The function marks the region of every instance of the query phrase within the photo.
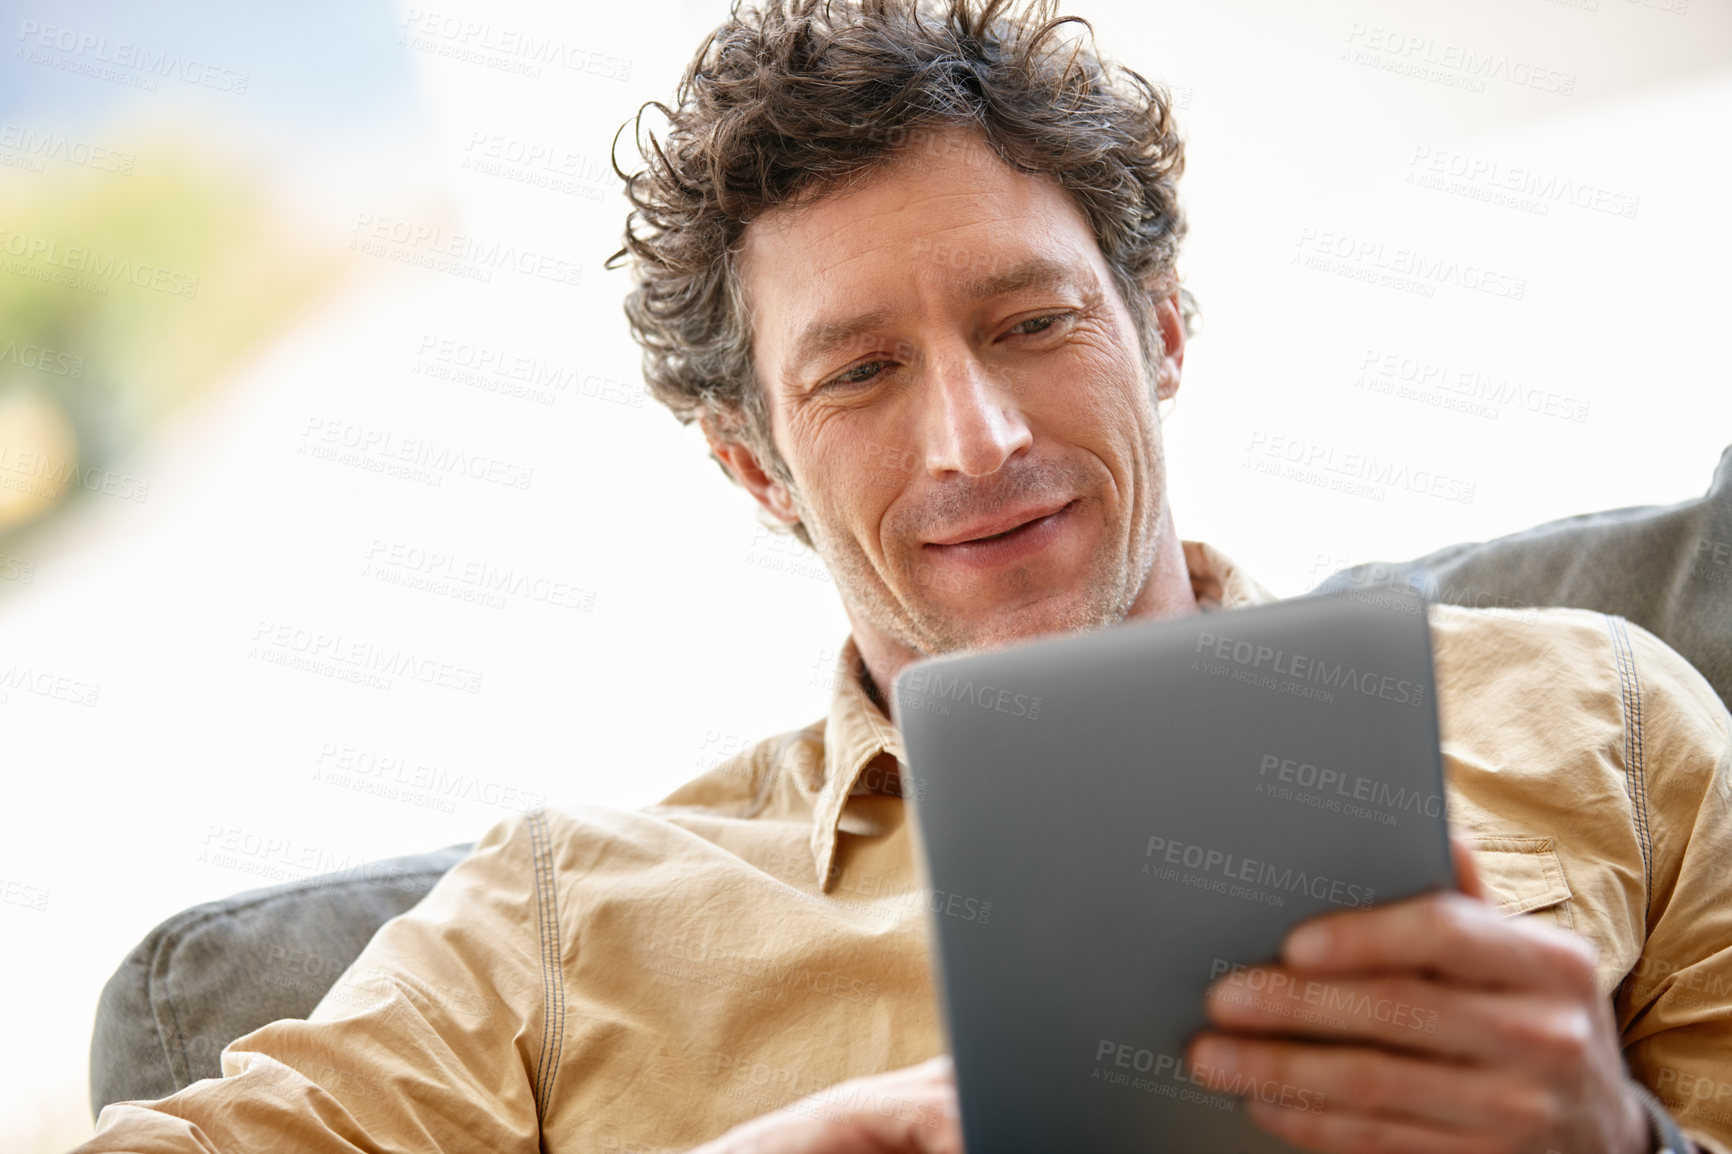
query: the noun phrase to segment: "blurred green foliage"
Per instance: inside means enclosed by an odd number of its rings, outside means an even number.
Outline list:
[[[54,441],[52,405],[70,430],[79,469],[101,466],[132,444],[157,419],[210,386],[332,282],[341,264],[339,256],[306,242],[271,204],[257,178],[220,158],[198,153],[188,144],[173,138],[137,141],[138,164],[127,174],[66,166],[41,172],[0,169],[0,400],[5,411],[31,413],[28,420],[0,422],[0,473],[29,451],[66,453],[64,445],[20,443],[35,436]],[[40,516],[59,499],[36,506],[0,503],[0,535]]]

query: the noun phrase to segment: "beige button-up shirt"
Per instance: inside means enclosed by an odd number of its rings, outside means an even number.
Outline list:
[[[280,1020],[233,1042],[223,1054],[223,1074],[156,1102],[110,1104],[84,1151],[316,1152],[371,1150],[635,1152],[688,1150],[745,1120],[857,1075],[907,1066],[946,1049],[929,966],[928,905],[944,898],[919,888],[903,798],[883,791],[903,755],[899,732],[863,691],[853,640],[841,650],[829,717],[745,751],[640,812],[580,806],[513,817],[495,826],[419,905],[385,925],[306,1021]],[[1594,939],[1632,1074],[1658,1092],[1697,1143],[1716,1154],[1732,1153],[1732,721],[1706,681],[1658,639],[1623,620],[1581,610],[1478,610],[1441,606],[1430,609],[1451,821],[1478,839],[1477,866],[1503,912],[1548,919]],[[1233,608],[1274,598],[1213,548],[1184,543],[1194,589],[1205,608]]]

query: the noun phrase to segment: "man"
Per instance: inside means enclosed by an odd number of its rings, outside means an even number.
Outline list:
[[[1184,154],[1162,93],[1133,75],[1115,80],[1047,14],[958,0],[944,9],[797,1],[735,14],[703,47],[682,82],[671,128],[627,187],[636,210],[626,240],[639,281],[627,304],[653,391],[683,419],[701,419],[715,458],[772,516],[815,548],[836,579],[851,625],[827,719],[759,744],[640,813],[579,807],[502,822],[411,912],[387,924],[307,1022],[278,1021],[230,1045],[224,1075],[156,1103],[109,1106],[89,1150],[445,1149],[747,1152],[959,1151],[961,1138],[928,967],[928,899],[915,878],[899,779],[902,748],[883,688],[917,656],[1265,601],[1270,596],[1215,549],[1179,538],[1167,500],[1158,405],[1179,389],[1190,308],[1172,268],[1184,227],[1175,192]],[[1187,1054],[1193,1069],[1308,1089],[1320,1112],[1248,1099],[1256,1123],[1313,1150],[1514,1151],[1626,1154],[1656,1149],[1669,1121],[1638,1086],[1657,1088],[1697,1147],[1732,1154],[1732,914],[1719,895],[1732,853],[1732,720],[1699,676],[1659,641],[1624,622],[1570,609],[1518,614],[1437,607],[1431,612],[1452,817],[1476,842],[1456,850],[1465,890],[1320,918],[1295,931],[1273,971],[1421,1008],[1439,1028],[1421,1035],[1372,1013],[1301,1023],[1236,974],[1210,991],[1211,1028]]]

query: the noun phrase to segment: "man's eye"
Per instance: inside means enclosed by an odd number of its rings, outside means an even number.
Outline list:
[[[1047,331],[1061,320],[1065,320],[1073,314],[1067,313],[1060,313],[1031,318],[1012,326],[1011,332],[1021,335],[1036,335]]]
[[[842,384],[864,383],[876,377],[880,369],[884,366],[885,362],[874,361],[861,364],[847,370],[826,382],[826,386]]]

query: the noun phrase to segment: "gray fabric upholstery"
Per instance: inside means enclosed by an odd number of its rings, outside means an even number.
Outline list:
[[[1335,573],[1317,591],[1344,591],[1394,585],[1410,586],[1436,601],[1484,607],[1576,606],[1621,616],[1651,631],[1691,662],[1732,708],[1732,448],[1724,451],[1706,496],[1672,505],[1632,507],[1568,517],[1486,542],[1453,545],[1412,561],[1369,563]]]
[[[469,853],[470,843],[428,853],[380,861],[362,868],[249,891],[191,908],[161,923],[131,952],[101,992],[89,1058],[92,1116],[110,1102],[161,1098],[200,1079],[220,1076],[220,1052],[231,1040],[280,1018],[305,1018],[384,922],[414,906],[445,871]]]

